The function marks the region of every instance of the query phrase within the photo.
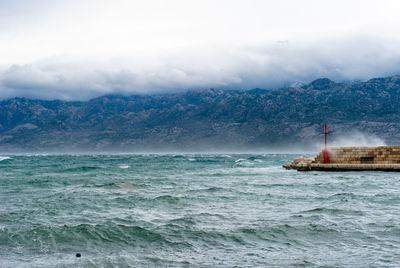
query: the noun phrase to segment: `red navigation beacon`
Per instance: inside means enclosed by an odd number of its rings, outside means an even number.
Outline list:
[[[334,131],[331,131],[330,127],[326,125],[325,123],[323,128],[322,126],[323,132],[321,133],[325,135],[325,147],[323,155],[324,157],[324,163],[329,163],[329,156],[327,148],[327,135],[332,133]]]

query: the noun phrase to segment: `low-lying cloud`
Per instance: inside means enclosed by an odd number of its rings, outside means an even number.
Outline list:
[[[46,99],[85,100],[105,94],[147,94],[180,91],[197,88],[243,89],[260,88],[276,88],[285,87],[297,82],[306,83],[321,77],[327,77],[336,81],[366,80],[373,77],[400,74],[400,55],[399,42],[371,36],[360,36],[348,38],[339,38],[314,42],[300,42],[282,41],[267,45],[242,47],[225,46],[187,50],[141,57],[132,55],[105,58],[101,57],[74,57],[60,56],[24,64],[0,66],[0,98],[23,97]]]

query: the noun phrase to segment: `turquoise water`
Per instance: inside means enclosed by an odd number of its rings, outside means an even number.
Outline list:
[[[270,266],[285,267],[400,267],[400,173],[360,172],[334,173],[312,172],[304,173],[282,169],[281,165],[290,161],[295,155],[231,155],[80,155],[18,156],[0,157],[0,267],[266,267]]]

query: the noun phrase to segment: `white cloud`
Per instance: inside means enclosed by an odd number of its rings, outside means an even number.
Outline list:
[[[65,57],[44,59],[33,63],[21,65],[12,65],[0,71],[1,90],[0,97],[4,98],[16,96],[22,96],[51,99],[55,98],[68,99],[86,99],[109,93],[134,94],[156,93],[167,91],[176,91],[194,88],[207,88],[211,87],[241,89],[282,87],[297,82],[307,82],[320,77],[327,77],[337,81],[367,79],[372,77],[400,73],[400,53],[397,49],[400,43],[392,43],[388,47],[385,40],[377,40],[372,37],[359,37],[357,38],[341,38],[342,42],[328,40],[313,42],[279,42],[269,45],[240,47],[228,51],[221,48],[214,48],[187,51],[156,57],[118,57],[97,60]]]
[[[164,1],[159,0],[139,1],[72,0],[63,2],[46,0],[28,1],[20,0],[0,1],[0,98],[22,96],[40,98],[85,99],[110,93],[135,94],[213,87],[226,88],[280,87],[295,82],[307,82],[319,77],[328,77],[335,80],[353,80],[400,73],[400,39],[397,32],[400,27],[399,1],[358,0],[354,1],[286,0],[279,1],[259,0],[182,1],[178,0]]]

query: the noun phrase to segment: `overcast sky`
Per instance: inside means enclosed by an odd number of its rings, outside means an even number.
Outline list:
[[[109,93],[126,94],[168,92],[197,88],[229,88],[233,89],[270,88],[287,86],[295,82],[307,83],[316,78],[325,77],[338,81],[366,80],[373,77],[400,74],[400,1],[370,0],[205,0],[148,0],[144,1],[126,0],[34,0],[0,0],[0,99],[18,96],[48,99],[83,100]]]

